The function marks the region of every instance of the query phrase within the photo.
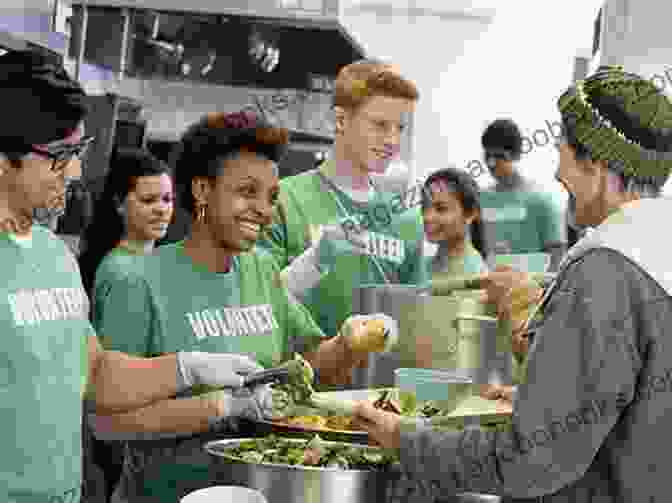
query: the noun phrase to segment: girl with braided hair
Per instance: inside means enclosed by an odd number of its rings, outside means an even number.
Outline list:
[[[672,103],[653,84],[618,67],[603,67],[594,75],[570,88],[557,102],[564,127],[564,136],[558,145],[560,160],[557,178],[570,194],[573,224],[578,227],[593,227],[593,231],[576,244],[564,259],[555,283],[546,290],[537,313],[527,361],[527,375],[513,396],[513,413],[509,429],[487,433],[479,428],[438,433],[420,425],[402,428],[397,417],[359,403],[358,420],[382,446],[401,449],[402,470],[419,480],[427,480],[445,495],[468,491],[502,495],[506,501],[579,502],[645,502],[666,500],[670,441],[668,429],[672,419],[672,348],[665,340],[672,321],[672,279],[664,244],[651,230],[672,208],[672,201],[657,196],[672,170]],[[488,296],[504,311],[511,310],[510,291],[528,279],[524,273],[496,271],[488,275]]]

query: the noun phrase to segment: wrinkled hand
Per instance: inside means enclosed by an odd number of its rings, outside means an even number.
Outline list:
[[[257,421],[271,418],[273,414],[273,395],[270,385],[261,385],[252,390],[245,388],[219,390],[201,395],[202,399],[214,401],[217,409],[217,417],[212,420],[211,423],[217,424],[225,420],[235,418],[243,418],[252,421]]]
[[[498,316],[503,319],[511,320],[515,328],[526,321],[534,304],[540,300],[543,290],[531,279],[527,273],[516,271],[507,266],[499,266],[492,272],[484,276],[483,285],[486,291],[486,302],[494,303],[497,307]]]
[[[231,388],[240,388],[243,383],[243,375],[263,370],[261,366],[247,356],[236,354],[195,352],[178,352],[177,356],[178,368],[178,392],[183,391],[197,385],[206,385]]]
[[[362,430],[367,432],[376,443],[385,448],[394,449],[399,449],[400,445],[401,419],[400,415],[384,411],[374,408],[370,402],[366,401],[359,401],[355,403],[353,425]]]
[[[508,402],[512,402],[513,398],[513,386],[503,385],[488,384],[480,386],[480,397],[490,400],[504,400]]]

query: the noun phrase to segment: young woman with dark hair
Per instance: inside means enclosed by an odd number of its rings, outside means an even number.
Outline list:
[[[173,214],[174,190],[168,167],[145,150],[123,149],[114,153],[101,198],[95,203],[93,220],[84,233],[85,250],[80,259],[80,266],[85,287],[95,298],[94,285],[98,268],[116,269],[118,264],[122,267],[129,255],[150,254],[156,241],[164,236]]]
[[[425,234],[428,241],[440,245],[431,263],[432,273],[447,273],[457,275],[482,273],[488,271],[484,258],[488,255],[480,219],[479,189],[473,177],[466,172],[448,168],[433,173],[426,179],[423,189],[423,214]]]
[[[120,275],[124,276],[135,256],[151,253],[157,240],[165,235],[167,224],[173,215],[173,193],[172,182],[167,166],[146,151],[133,149],[123,149],[114,152],[102,195],[95,205],[93,221],[86,228],[84,237],[87,250],[80,256],[80,267],[85,287],[92,300],[92,320],[95,327],[110,298],[110,282]],[[103,471],[107,500],[112,497],[113,490],[121,477],[123,458],[123,444],[116,442],[105,442],[94,440],[90,435],[89,426],[85,418],[85,460],[97,464]],[[96,472],[85,462],[85,485],[87,494],[97,494]]]

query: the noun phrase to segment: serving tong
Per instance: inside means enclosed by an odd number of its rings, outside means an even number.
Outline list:
[[[290,369],[286,367],[277,367],[275,368],[267,369],[249,374],[243,377],[243,387],[251,388],[267,384],[287,384],[290,379]]]

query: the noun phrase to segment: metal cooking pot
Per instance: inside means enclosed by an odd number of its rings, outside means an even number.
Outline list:
[[[490,308],[478,300],[480,293],[475,282],[469,283],[468,279],[454,279],[433,285],[431,289],[404,285],[381,285],[363,286],[353,290],[353,312],[357,314],[385,313],[399,322],[399,347],[391,353],[373,353],[369,355],[368,368],[353,371],[353,388],[390,387],[395,386],[394,371],[400,367],[427,367],[465,370],[477,385],[487,383],[512,384],[510,334],[504,332],[495,318],[488,316]],[[431,357],[431,363],[418,363],[422,344]]]
[[[208,443],[203,447],[212,457],[211,471],[218,484],[237,485],[255,489],[263,493],[270,503],[381,503],[389,501],[389,494],[394,484],[401,476],[400,471],[394,467],[387,471],[344,470],[340,469],[272,464],[254,464],[237,461],[226,456],[226,451],[252,439],[228,439]],[[336,442],[323,442],[327,445],[355,445]],[[299,444],[306,441],[296,440]]]
[[[399,322],[407,319],[406,312],[430,297],[431,289],[408,285],[388,284],[386,285],[364,285],[353,289],[353,314],[368,314],[383,313],[388,315]],[[396,352],[389,353],[370,353],[367,368],[353,370],[352,388],[356,388],[395,387],[394,371],[401,366],[400,355]],[[405,326],[400,326],[400,330],[405,330]]]

